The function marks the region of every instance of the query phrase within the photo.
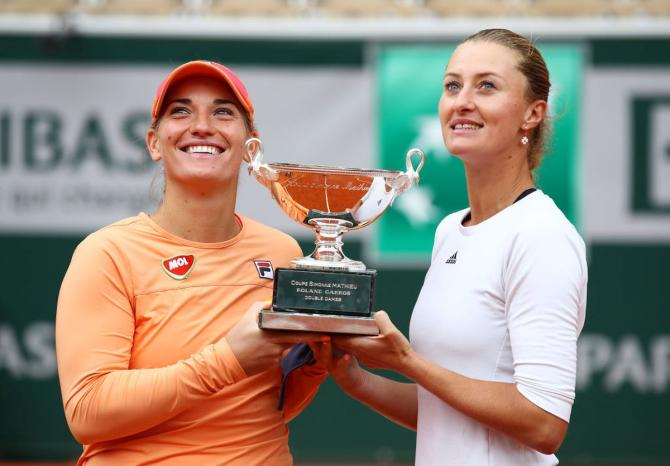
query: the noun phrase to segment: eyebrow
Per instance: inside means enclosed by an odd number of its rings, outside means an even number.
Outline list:
[[[180,98],[176,99],[173,99],[167,103],[169,105],[175,103],[179,103],[187,105],[192,104],[192,100],[188,98]],[[216,105],[231,104],[237,106],[236,102],[230,99],[216,99],[212,102]]]
[[[215,99],[214,102],[217,105],[227,104],[231,104],[237,106],[237,103],[234,101],[230,99]]]
[[[475,74],[475,78],[479,78],[487,76],[492,76],[502,79],[500,80],[504,80],[504,78],[500,75],[494,72],[482,72]],[[449,72],[445,74],[444,78],[450,77],[461,78],[462,76],[458,73]]]

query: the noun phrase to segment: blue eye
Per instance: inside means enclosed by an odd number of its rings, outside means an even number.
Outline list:
[[[447,90],[449,92],[455,92],[459,90],[460,86],[458,82],[454,81],[450,81],[445,84],[445,90]]]
[[[482,81],[482,82],[480,85],[481,88],[489,90],[490,89],[495,89],[496,87],[494,83],[490,81]]]

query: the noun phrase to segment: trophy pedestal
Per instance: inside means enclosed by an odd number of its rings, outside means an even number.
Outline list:
[[[345,333],[367,335],[377,335],[379,331],[372,316],[376,274],[376,270],[367,270],[360,272],[277,268],[275,274],[272,311],[262,311],[259,320],[259,326],[264,329],[291,330],[330,333]]]
[[[271,311],[261,311],[259,318],[259,327],[263,329],[274,330],[283,330],[302,331],[324,333],[338,333],[358,335],[379,335],[379,330],[373,317],[357,317],[338,315],[310,314],[297,312]]]

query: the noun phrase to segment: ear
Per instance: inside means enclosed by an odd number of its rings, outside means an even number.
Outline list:
[[[547,110],[547,102],[543,100],[537,100],[528,105],[524,116],[523,123],[521,129],[524,131],[528,131],[533,129],[539,125],[544,120]]]
[[[152,160],[157,161],[161,160],[161,156],[158,143],[158,137],[155,128],[151,128],[147,131],[146,138],[146,144]]]

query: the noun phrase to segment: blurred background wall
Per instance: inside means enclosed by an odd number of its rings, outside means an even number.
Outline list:
[[[667,420],[670,404],[670,0],[246,0],[0,0],[0,460],[68,460],[81,450],[69,434],[62,412],[56,372],[53,331],[57,291],[75,245],[88,233],[117,219],[154,209],[160,190],[143,142],[153,93],[163,76],[174,66],[191,59],[212,59],[230,66],[246,81],[257,109],[257,121],[268,161],[404,170],[404,155],[411,146],[422,147],[428,153],[420,187],[406,194],[371,228],[345,236],[345,251],[379,270],[377,307],[387,309],[404,333],[429,260],[434,228],[444,215],[467,205],[461,165],[443,147],[436,110],[445,66],[457,42],[485,27],[507,27],[534,39],[547,59],[553,82],[551,110],[555,133],[538,178],[539,186],[554,198],[588,243],[590,275],[587,323],[580,340],[577,397],[570,430],[559,455],[563,463],[579,465],[669,465]],[[342,395],[334,384],[327,381],[313,405],[291,425],[292,445],[297,461],[388,463],[413,461],[414,434],[390,423]],[[238,210],[295,235],[308,253],[314,235],[283,217],[267,192],[242,172]]]

